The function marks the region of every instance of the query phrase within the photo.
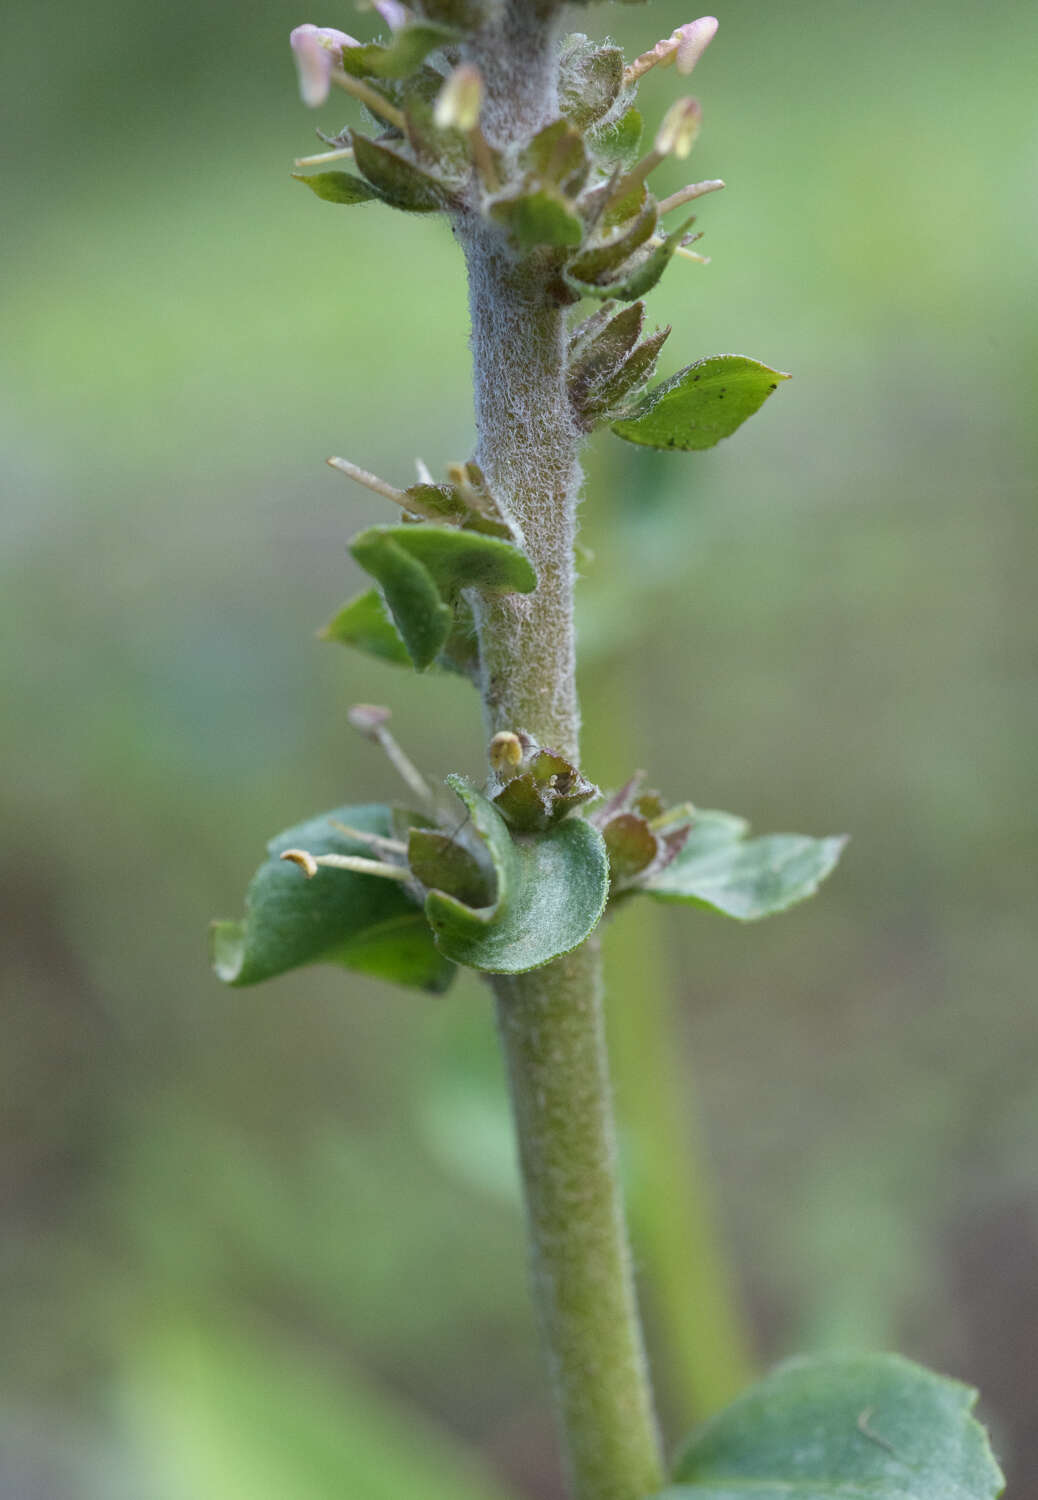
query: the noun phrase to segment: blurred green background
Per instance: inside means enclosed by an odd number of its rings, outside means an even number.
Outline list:
[[[237,4],[142,8],[123,0],[55,1],[5,13],[2,349],[4,699],[2,1310],[0,1492],[4,1500],[488,1500],[561,1494],[528,1304],[512,1163],[486,996],[469,980],[438,1001],[317,970],[240,994],[209,977],[204,930],[211,915],[235,915],[266,836],[325,806],[396,794],[389,770],[345,725],[351,701],[390,702],[400,737],[429,774],[479,770],[483,729],[466,685],[413,678],[313,641],[313,632],[359,584],[344,544],[379,504],[322,467],[334,451],[406,483],[417,453],[436,471],[472,446],[463,266],[444,224],[319,203],[288,180],[292,156],[314,149],[313,118],[298,104],[286,32],[303,19],[372,35],[372,16]],[[627,1042],[650,976],[668,972],[687,1131],[655,1226],[680,1213],[698,1138],[762,1363],[798,1348],[892,1345],[979,1384],[1017,1495],[1038,1489],[1035,1346],[1038,1323],[1038,1025],[1034,1006],[1036,298],[1038,271],[1034,5],[731,0],[695,81],[707,122],[690,169],[730,184],[700,211],[710,267],[673,266],[650,307],[675,328],[661,370],[733,349],[796,375],[734,441],[696,457],[656,456],[599,436],[588,450],[584,540],[596,553],[582,588],[587,771],[606,783],[643,764],[666,793],[750,815],[757,828],[853,834],[844,865],[818,901],[753,929],[674,910],[624,915],[611,935],[620,1117],[656,1085],[653,1058]],[[640,1210],[635,1243],[671,1440],[689,1420]],[[573,24],[642,50],[690,15],[666,4],[576,12]],[[642,89],[653,120],[677,88],[665,72]],[[333,100],[316,122],[335,130],[351,111]]]

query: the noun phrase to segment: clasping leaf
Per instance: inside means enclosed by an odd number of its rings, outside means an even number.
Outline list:
[[[488,972],[517,973],[539,967],[580,945],[595,927],[604,909],[609,887],[609,865],[600,833],[587,821],[571,815],[543,834],[514,836],[499,812],[482,794],[455,775],[447,781],[461,800],[470,818],[469,830],[480,840],[494,875],[494,900],[476,908],[446,891],[434,889],[427,894],[425,909],[442,954],[455,962]]]

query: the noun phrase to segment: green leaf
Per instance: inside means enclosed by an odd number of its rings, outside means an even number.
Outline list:
[[[404,528],[380,527],[362,532],[351,541],[350,550],[356,561],[379,582],[396,626],[414,664],[420,672],[431,665],[447,641],[453,621],[453,613],[426,567],[399,543],[397,535]]]
[[[614,46],[598,46],[581,33],[575,33],[564,39],[559,62],[559,103],[562,114],[581,132],[603,117],[613,106],[621,93],[624,64],[622,51]]]
[[[595,388],[586,408],[586,416],[599,420],[620,409],[620,405],[628,395],[643,385],[654,373],[661,349],[672,329],[668,325],[645,338],[632,352],[615,374]]]
[[[567,272],[563,273],[570,288],[582,295],[628,301],[642,297],[658,283],[694,219],[692,215],[668,236],[632,269],[613,282],[585,282]]]
[[[453,639],[461,631],[466,638],[471,634],[461,617],[460,591],[471,586],[492,593],[533,591],[537,578],[527,557],[516,546],[497,537],[438,525],[416,524],[375,526],[360,533],[349,543],[352,556],[380,583],[396,627],[417,670],[426,670],[447,646],[458,670],[469,672],[473,656],[464,639]]]
[[[632,107],[617,120],[601,127],[590,135],[589,142],[593,154],[604,164],[610,167],[630,167],[637,158],[644,129],[644,121],[640,111]]]
[[[748,824],[742,819],[723,812],[697,810],[687,842],[669,865],[640,888],[662,901],[697,903],[741,920],[753,920],[783,911],[812,895],[836,865],[847,839],[840,837],[817,838],[780,834],[745,840]]]
[[[606,272],[612,271],[649,240],[655,231],[658,220],[658,209],[655,200],[649,199],[639,213],[626,227],[603,243],[584,251],[569,263],[566,273],[580,283],[598,282]]]
[[[539,246],[574,247],[581,243],[584,230],[583,223],[563,195],[549,185],[530,191],[522,191],[511,197],[498,199],[491,205],[490,214],[499,222],[506,226],[520,251],[525,253]]]
[[[543,182],[560,188],[564,194],[571,197],[578,194],[587,179],[589,164],[582,136],[566,119],[559,119],[547,126],[535,136],[521,156],[522,166]]]
[[[749,1390],[695,1433],[675,1465],[675,1483],[658,1498],[664,1500],[995,1500],[1005,1486],[984,1431],[971,1415],[977,1392],[895,1355],[865,1354],[792,1359]]]
[[[722,355],[699,360],[649,392],[632,415],[613,424],[612,432],[628,441],[657,448],[690,451],[707,449],[731,434],[761,407],[767,398],[788,375],[744,356]]]
[[[251,881],[246,898],[246,916],[241,922],[215,922],[211,929],[212,964],[218,976],[232,986],[248,986],[310,964],[328,963],[435,992],[445,991],[454,973],[437,949],[422,910],[397,881],[324,867],[309,881],[298,867],[279,858],[284,850],[299,847],[313,854],[335,853],[371,856],[369,847],[341,832],[334,824],[342,824],[387,838],[393,834],[390,809],[378,804],[340,807],[288,830],[268,843],[268,858]]]
[[[372,43],[343,48],[343,69],[352,76],[401,79],[415,71],[430,52],[450,42],[460,40],[460,34],[452,27],[429,22],[416,22],[405,26],[395,33],[388,44]]]
[[[570,816],[542,835],[513,837],[505,821],[487,799],[457,776],[447,778],[469,813],[469,828],[484,846],[496,876],[496,897],[490,905],[474,908],[441,890],[431,890],[426,899],[426,913],[442,952],[455,962],[487,972],[518,973],[539,967],[582,943],[598,923],[608,894],[609,865],[601,835],[589,822]]]
[[[450,190],[446,185],[395,151],[355,131],[350,132],[357,166],[385,202],[396,208],[413,212],[432,212],[441,209],[450,198]]]
[[[410,667],[411,659],[377,589],[370,589],[346,603],[319,633],[321,639],[348,645],[393,664]]]
[[[372,201],[381,201],[381,194],[369,183],[348,173],[340,171],[328,171],[311,175],[292,173],[293,178],[306,185],[322,200],[340,204],[354,205]]]
[[[445,596],[451,597],[464,588],[475,587],[490,593],[532,592],[536,585],[536,575],[528,558],[518,547],[497,537],[431,524],[370,527],[353,541],[378,536],[390,537],[425,567]]]

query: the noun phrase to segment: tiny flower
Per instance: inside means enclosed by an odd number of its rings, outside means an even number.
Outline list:
[[[479,70],[475,65],[466,63],[456,68],[446,80],[437,97],[434,109],[434,124],[441,129],[454,128],[466,132],[470,131],[477,125],[483,96],[483,81]]]
[[[679,158],[687,157],[691,151],[699,132],[701,121],[701,108],[698,101],[692,98],[683,98],[675,102],[664,117],[655,140],[655,150],[661,155],[673,155]]]
[[[343,47],[359,45],[355,39],[333,28],[321,28],[307,22],[291,31],[290,40],[295,56],[302,100],[309,107],[317,107],[328,98],[331,76],[334,67],[342,61]]]
[[[673,34],[679,39],[676,54],[676,67],[678,72],[685,75],[690,74],[717,32],[719,23],[716,18],[708,16],[696,20],[681,27]]]
[[[395,32],[403,28],[409,20],[409,12],[406,6],[398,0],[373,0],[374,8],[386,23],[391,31]]]

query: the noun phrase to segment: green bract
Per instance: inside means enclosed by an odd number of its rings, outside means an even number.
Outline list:
[[[494,872],[496,887],[492,903],[475,909],[444,890],[431,890],[424,906],[442,954],[456,962],[491,973],[519,973],[539,967],[580,945],[591,933],[604,910],[609,884],[608,858],[599,832],[579,817],[568,817],[545,833],[533,836],[513,835],[503,817],[484,796],[455,775],[447,781],[465,805],[473,831],[483,845]]]
[[[348,645],[397,666],[412,667],[413,661],[387,609],[384,599],[377,589],[371,589],[357,596],[342,607],[318,633],[321,639]],[[478,659],[478,650],[470,611],[463,600],[456,604],[450,634],[432,665],[463,676],[471,676]]]
[[[450,42],[460,40],[460,33],[453,27],[431,22],[416,22],[403,27],[395,33],[388,44],[372,43],[343,48],[342,63],[345,71],[355,76],[388,79],[402,79],[413,73],[430,52]]]
[[[571,247],[579,245],[583,236],[583,224],[564,195],[549,183],[531,190],[524,190],[513,196],[496,200],[490,210],[493,217],[506,226],[520,251],[528,251],[540,245]]]
[[[675,1463],[674,1483],[658,1500],[995,1500],[1005,1485],[983,1429],[971,1416],[977,1392],[893,1355],[868,1354],[795,1359],[781,1366],[696,1432]]]
[[[357,535],[349,545],[354,558],[379,582],[398,631],[415,666],[421,671],[430,666],[449,639],[461,590],[474,587],[490,593],[532,592],[537,578],[528,559],[517,547],[499,538],[475,532],[424,524],[375,526]]]
[[[814,838],[798,835],[775,834],[747,840],[748,823],[740,818],[723,812],[697,811],[687,840],[675,858],[658,874],[650,877],[639,887],[659,900],[703,905],[742,920],[751,920],[778,913],[811,896],[837,863],[846,841],[843,837]]]
[[[661,449],[702,450],[710,447],[731,434],[758,409],[788,375],[744,356],[722,355],[699,360],[649,392],[631,415],[611,425],[614,433],[628,441]]]
[[[223,981],[236,986],[248,986],[310,964],[327,963],[435,992],[448,988],[454,968],[437,950],[421,907],[399,882],[337,869],[322,868],[309,880],[296,865],[279,858],[286,849],[302,848],[315,855],[327,853],[370,856],[369,847],[341,832],[336,823],[388,838],[394,832],[390,808],[378,804],[340,807],[287,830],[268,843],[268,857],[249,884],[244,920],[213,922],[211,929],[212,967]]]
[[[311,175],[293,174],[294,178],[308,186],[318,198],[334,203],[352,205],[373,201],[382,201],[382,195],[371,184],[344,171],[329,171]]]

